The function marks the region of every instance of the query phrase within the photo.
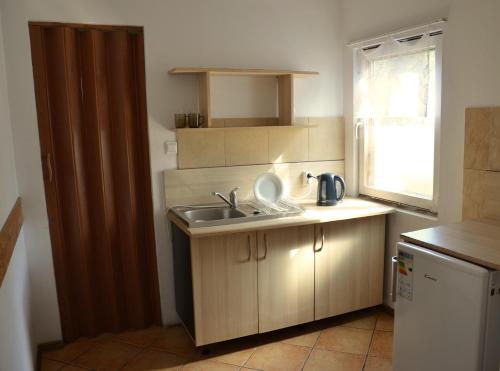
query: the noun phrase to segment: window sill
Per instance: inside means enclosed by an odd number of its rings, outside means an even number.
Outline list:
[[[358,197],[365,199],[370,200],[390,206],[395,207],[397,212],[404,214],[413,216],[427,219],[428,220],[438,222],[438,213],[428,210],[416,207],[378,198],[360,194]]]

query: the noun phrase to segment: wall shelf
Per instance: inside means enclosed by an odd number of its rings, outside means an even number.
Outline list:
[[[304,77],[318,75],[319,72],[305,71],[259,69],[220,68],[203,67],[174,67],[167,72],[171,75],[199,75],[199,99],[200,113],[205,117],[204,128],[211,128],[215,127],[212,116],[211,101],[211,77],[216,76],[276,76],[278,85],[278,111],[277,124],[280,126],[291,126],[294,122],[294,77]]]
[[[172,75],[193,74],[211,73],[213,75],[218,75],[249,76],[276,76],[293,75],[297,77],[304,77],[318,75],[318,72],[310,71],[277,70],[265,69],[250,69],[228,68],[217,68],[199,67],[201,68],[193,67],[174,67],[167,72]]]
[[[217,127],[185,128],[174,128],[169,130],[174,131],[183,131],[181,132],[196,131],[198,132],[207,131],[223,130],[228,131],[232,130],[253,129],[257,130],[268,129],[289,129],[298,128],[296,129],[305,128],[311,128],[318,127],[318,124],[289,124],[291,125],[286,125],[252,126],[228,127]]]

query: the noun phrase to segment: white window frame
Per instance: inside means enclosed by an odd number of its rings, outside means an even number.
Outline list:
[[[441,119],[442,65],[442,36],[443,26],[442,21],[434,24],[416,28],[389,35],[397,39],[402,39],[414,36],[428,32],[432,33],[441,32],[431,37],[436,54],[435,57],[436,64],[435,68],[436,74],[436,106],[434,122],[434,158],[433,181],[433,194],[432,199],[425,198],[421,198],[406,194],[391,192],[366,185],[365,166],[365,130],[364,119],[359,119],[354,116],[353,119],[355,135],[357,139],[358,155],[358,171],[357,173],[359,194],[371,197],[409,206],[415,207],[437,213],[438,209],[439,189],[440,145]],[[354,92],[356,88],[356,76],[357,70],[355,53],[357,49],[364,48],[376,45],[384,41],[388,35],[385,35],[381,37],[372,39],[362,42],[358,42],[350,45],[353,49],[353,80]],[[353,97],[353,103],[356,96],[354,93]]]

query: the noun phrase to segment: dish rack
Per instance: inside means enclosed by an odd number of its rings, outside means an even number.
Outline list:
[[[250,202],[250,206],[258,211],[263,214],[268,215],[294,215],[302,213],[305,210],[292,201],[283,199],[274,203],[257,200],[253,200]]]

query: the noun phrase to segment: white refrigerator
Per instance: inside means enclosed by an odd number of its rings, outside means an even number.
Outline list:
[[[393,257],[393,294],[395,305],[394,351],[394,371],[500,371],[500,272],[491,270],[408,243],[399,242],[397,256]]]

